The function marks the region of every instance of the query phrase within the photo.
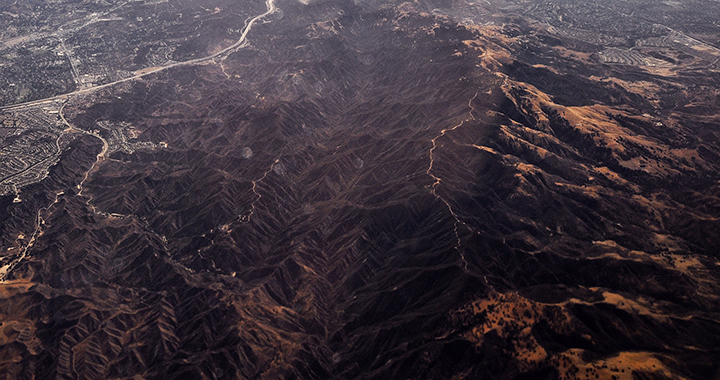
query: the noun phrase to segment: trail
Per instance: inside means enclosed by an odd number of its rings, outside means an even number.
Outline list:
[[[438,199],[443,202],[454,219],[454,232],[457,242],[456,240],[455,250],[457,250],[461,257],[464,271],[468,272],[468,264],[463,251],[461,248],[462,243],[457,225],[461,224],[473,232],[473,229],[460,219],[448,201],[447,201],[437,194],[437,188],[440,184],[442,179],[432,173],[435,161],[435,157],[434,154],[438,147],[437,144],[437,140],[443,137],[448,133],[453,131],[461,127],[468,121],[472,121],[476,119],[473,113],[475,110],[472,103],[476,98],[478,94],[476,93],[468,102],[469,112],[470,118],[468,118],[451,128],[441,130],[440,134],[433,138],[431,141],[432,146],[429,152],[430,163],[428,168],[425,173],[436,181],[431,186],[431,193]]]
[[[49,211],[51,207],[57,203],[60,195],[64,195],[64,191],[60,191],[55,194],[53,202],[49,204],[49,205],[38,210],[36,217],[36,226],[28,242],[21,252],[18,257],[8,264],[0,268],[0,283],[3,283],[7,281],[7,276],[28,254],[36,242],[38,237],[42,235],[42,226],[45,221],[42,216],[43,212]]]
[[[258,179],[252,181],[252,191],[256,196],[256,198],[251,204],[249,213],[245,215],[241,215],[238,220],[242,223],[248,223],[255,210],[257,202],[262,198],[262,194],[259,192],[258,187],[259,183],[268,176],[270,172],[272,172],[275,167],[279,162],[280,158],[277,158],[266,172]]]
[[[17,258],[10,263],[0,268],[0,283],[6,281],[7,274],[11,272],[21,261],[25,259],[33,247],[38,237],[42,235],[42,227],[45,221],[42,216],[43,213],[50,211],[51,207],[57,203],[60,195],[64,195],[64,191],[57,191],[53,202],[46,206],[38,210],[35,220],[35,228],[30,239]],[[108,143],[103,137],[96,134],[80,130],[84,133],[92,135],[100,139],[103,143],[103,147],[100,153],[96,156],[96,160],[86,172],[82,181],[76,186],[80,190],[78,196],[82,194],[83,186],[89,175],[104,157],[108,149]],[[71,130],[78,130],[69,123],[64,116],[63,112],[65,104],[60,107],[59,115],[63,121]],[[63,134],[62,132],[55,141],[56,145],[57,155],[59,155],[61,149],[59,143],[59,141]],[[88,206],[92,209],[94,213],[99,214],[90,203],[92,196],[87,201]],[[51,156],[40,162],[45,161],[55,156]]]
[[[276,11],[275,0],[266,0],[267,11],[252,18],[246,24],[240,37],[236,43],[214,54],[204,57],[159,67],[153,70],[140,73],[133,76],[102,85],[77,90],[73,92],[20,104],[0,107],[0,110],[10,111],[23,109],[56,101],[64,101],[59,111],[59,115],[65,125],[72,131],[76,131],[93,136],[101,140],[104,148],[97,155],[95,161],[85,173],[83,178],[77,186],[78,191],[77,196],[82,196],[84,191],[84,185],[90,174],[104,158],[109,148],[108,141],[98,134],[75,128],[66,118],[63,112],[66,105],[72,97],[97,91],[114,86],[118,84],[135,80],[169,69],[181,66],[195,65],[210,62],[225,54],[243,46],[252,27],[256,22]],[[42,228],[44,224],[43,213],[48,212],[57,203],[59,198],[64,192],[60,191],[55,194],[53,202],[38,210],[35,220],[35,228],[28,242],[22,249],[18,257],[0,268],[0,283],[6,282],[7,276],[31,251],[37,240],[43,233]],[[91,204],[92,196],[88,196],[87,204],[94,214],[105,216],[118,216],[125,217],[125,215],[115,215],[99,211]],[[61,132],[56,140],[57,154],[60,150],[59,139],[65,134]],[[253,192],[256,185],[259,181],[253,181]],[[251,209],[251,214],[247,216],[247,220],[253,214]],[[20,174],[16,173],[10,177]]]

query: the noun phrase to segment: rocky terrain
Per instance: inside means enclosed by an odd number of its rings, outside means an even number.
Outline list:
[[[246,33],[230,32],[222,54],[200,49],[174,59],[166,69],[138,59],[130,67],[144,73],[56,92],[52,101],[5,107],[0,145],[15,152],[37,140],[43,157],[11,161],[0,155],[6,190],[0,198],[0,374],[20,379],[715,379],[720,371],[720,79],[712,34],[712,21],[697,17],[699,25],[681,31],[681,14],[712,14],[720,6],[677,5],[666,26],[659,26],[652,11],[629,28],[588,26],[590,18],[616,20],[610,10],[540,2],[455,3],[450,1],[402,3],[280,0],[246,5],[248,19],[267,11]],[[213,1],[171,1],[162,7],[214,9]],[[28,126],[28,114],[35,114],[43,128]]]

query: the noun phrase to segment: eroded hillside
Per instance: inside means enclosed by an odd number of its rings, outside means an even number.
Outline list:
[[[0,372],[14,378],[208,378],[212,379],[519,378],[710,378],[719,371],[720,323],[720,198],[717,70],[697,67],[705,56],[662,63],[614,53],[614,38],[592,39],[574,29],[551,28],[505,4],[463,8],[462,4],[315,2],[279,1],[253,28],[238,49],[195,63],[150,70],[136,78],[57,100],[56,160],[37,181],[0,197],[3,282],[0,286]],[[667,39],[663,57],[682,54]],[[4,110],[6,120],[20,120],[17,107]],[[53,109],[32,108],[47,117]]]

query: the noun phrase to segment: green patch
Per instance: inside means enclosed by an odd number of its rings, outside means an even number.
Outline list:
[[[18,96],[20,99],[24,99],[30,95],[31,93],[31,89],[24,87],[23,87],[18,90],[17,88],[16,91],[16,92]]]

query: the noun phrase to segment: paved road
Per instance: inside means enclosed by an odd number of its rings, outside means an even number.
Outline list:
[[[68,93],[28,102],[0,107],[0,110],[17,110],[55,101],[61,101],[66,100],[76,95],[86,94],[110,87],[122,83],[136,80],[149,75],[175,67],[193,65],[209,62],[224,54],[240,47],[246,42],[248,34],[255,23],[259,20],[275,12],[276,11],[275,0],[266,0],[267,11],[254,17],[248,21],[238,41],[232,45],[214,54],[204,57],[186,61],[173,63],[163,66],[159,66],[149,71],[145,71],[129,77],[105,84],[81,89]]]

